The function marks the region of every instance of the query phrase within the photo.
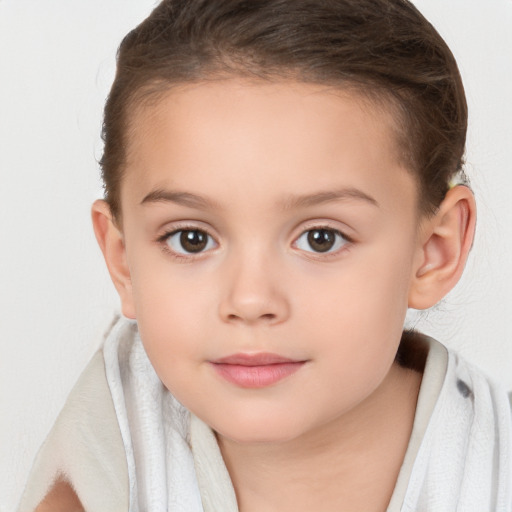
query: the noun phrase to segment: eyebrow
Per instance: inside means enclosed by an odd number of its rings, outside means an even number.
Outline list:
[[[282,209],[287,210],[305,208],[335,201],[355,199],[362,201],[374,206],[379,207],[378,202],[372,197],[357,188],[350,187],[336,190],[321,191],[313,194],[293,195],[286,197],[282,203]],[[197,209],[206,210],[217,210],[221,209],[220,205],[211,199],[189,192],[176,191],[160,189],[156,189],[145,196],[140,204],[145,204],[163,202],[170,202]]]
[[[156,203],[161,202],[171,202],[192,208],[205,210],[209,209],[211,210],[220,209],[220,206],[215,202],[202,196],[187,192],[175,191],[160,189],[156,189],[145,196],[140,204]]]
[[[283,206],[285,210],[303,208],[336,201],[354,199],[363,201],[374,206],[379,207],[378,202],[372,197],[357,188],[350,187],[336,190],[321,191],[316,193],[296,196],[290,196],[284,200]]]

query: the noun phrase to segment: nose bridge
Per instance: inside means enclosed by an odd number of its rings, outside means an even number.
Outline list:
[[[289,313],[289,305],[284,284],[279,278],[280,272],[280,257],[268,247],[256,247],[256,244],[246,244],[234,249],[224,263],[229,270],[224,274],[228,278],[220,285],[224,288],[220,308],[220,313],[224,321],[242,321],[246,323],[252,323],[262,321],[270,323],[278,323],[286,319]]]

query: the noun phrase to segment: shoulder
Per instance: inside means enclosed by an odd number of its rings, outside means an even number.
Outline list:
[[[17,512],[43,512],[47,510],[83,510],[80,503],[88,510],[118,510],[127,509],[128,499],[128,473],[124,445],[106,375],[103,353],[100,349],[91,359],[69,395],[55,423],[37,455]],[[56,508],[62,503],[64,508]]]
[[[57,481],[44,499],[37,507],[34,512],[85,512],[85,511],[76,493],[68,482]]]

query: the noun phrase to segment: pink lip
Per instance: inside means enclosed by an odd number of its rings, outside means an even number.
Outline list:
[[[287,358],[274,354],[268,353],[248,354],[240,353],[216,360],[210,362],[217,373],[227,381],[244,388],[262,388],[273,384],[296,372],[307,361],[300,361]]]

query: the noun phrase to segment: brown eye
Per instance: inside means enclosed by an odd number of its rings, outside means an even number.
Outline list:
[[[333,252],[339,249],[348,242],[347,238],[340,232],[336,230],[327,228],[316,228],[304,232],[297,240],[296,244],[298,248],[306,251],[320,253]]]
[[[213,239],[204,231],[193,229],[185,229],[176,231],[167,237],[166,242],[167,244],[174,252],[182,254],[190,254],[199,253],[211,248],[214,244]]]
[[[309,244],[312,249],[318,252],[325,252],[331,249],[334,245],[335,241],[335,237],[334,233],[330,230],[322,229],[318,229],[309,231],[307,239]]]
[[[207,244],[207,235],[203,232],[195,230],[193,231],[182,231],[180,237],[180,242],[185,251],[193,253],[203,251]]]

